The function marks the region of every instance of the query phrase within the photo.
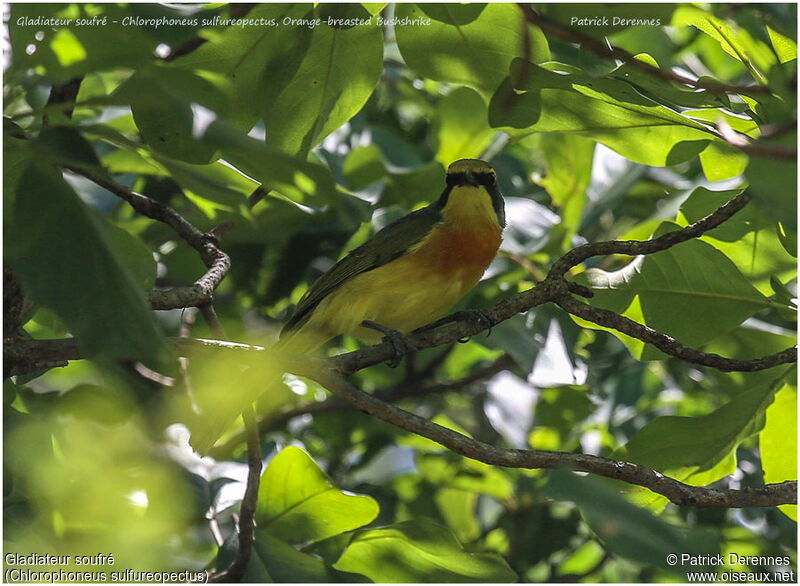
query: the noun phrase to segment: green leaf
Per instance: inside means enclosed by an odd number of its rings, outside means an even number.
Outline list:
[[[479,537],[481,532],[480,526],[476,518],[476,508],[479,494],[469,491],[445,487],[438,490],[435,496],[437,506],[448,526],[452,529],[459,541],[468,543],[473,541]]]
[[[425,165],[406,172],[393,173],[388,176],[385,187],[380,199],[380,204],[384,206],[397,203],[407,209],[411,209],[421,204],[435,201],[441,193],[445,186],[445,171],[440,163],[433,161]]]
[[[525,24],[520,8],[512,4],[401,4],[396,5],[396,17],[403,20],[395,26],[398,46],[405,62],[422,77],[469,86],[488,98],[506,77],[512,58],[526,56],[532,62],[547,61],[550,57],[547,40],[539,29]],[[525,55],[523,26],[528,26],[531,54]]]
[[[142,240],[115,224],[107,223],[105,227],[109,242],[114,253],[130,272],[131,276],[140,288],[144,290],[152,289],[155,283],[157,271],[157,264],[152,251],[146,246]]]
[[[137,359],[154,366],[166,350],[163,340],[141,290],[115,254],[104,228],[87,209],[67,183],[50,167],[36,163],[30,165],[19,180],[7,244],[6,253],[23,282],[26,292],[37,302],[55,311],[67,324],[83,350],[90,356],[101,356],[116,359]]]
[[[543,177],[535,181],[547,190],[554,204],[561,209],[562,225],[566,228],[563,242],[569,244],[573,235],[578,231],[586,199],[586,191],[590,183],[595,143],[578,135],[560,134],[535,134],[529,140],[533,141],[532,145],[541,153],[546,167]]]
[[[764,424],[764,414],[782,383],[784,375],[775,381],[762,384],[735,397],[723,406],[708,414],[700,417],[663,416],[650,421],[631,438],[627,444],[610,457],[650,467],[670,477],[690,485],[704,486],[736,471],[736,449],[741,442],[759,431]],[[632,487],[636,502],[655,508],[661,508],[666,502],[666,498],[637,487]]]
[[[726,95],[719,95],[703,89],[688,89],[684,86],[661,78],[627,63],[623,63],[608,75],[613,78],[623,80],[637,88],[639,92],[651,99],[679,111],[685,108],[701,108],[716,114],[724,114],[719,108],[732,109],[730,101]],[[640,53],[634,56],[637,60],[646,62],[655,67],[659,67],[657,61],[647,54]]]
[[[523,136],[538,132],[576,133],[602,143],[628,159],[644,164],[659,166],[673,165],[691,159],[706,148],[714,135],[706,126],[659,104],[639,93],[625,81],[605,78],[594,78],[557,63],[550,63],[547,67],[529,64],[517,59],[512,64],[510,78],[503,83],[492,98],[489,108],[489,119],[491,127],[500,128],[514,136]],[[511,79],[523,81],[513,88]]]
[[[590,269],[580,276],[581,281],[593,288],[595,295],[590,302],[594,306],[603,307],[671,336],[685,345],[697,347],[733,329],[748,317],[773,304],[748,282],[733,262],[712,246],[702,241],[692,240],[657,253],[640,257],[618,271],[611,273],[598,269]],[[612,331],[628,345],[634,355],[644,360],[661,359],[664,355],[653,347]],[[675,228],[671,222],[664,222],[655,233],[656,237]]]
[[[608,487],[607,483],[592,477],[582,477],[564,470],[558,470],[551,473],[550,478],[543,492],[547,496],[560,500],[567,500],[576,503],[590,526],[608,551],[645,565],[683,573],[688,569],[702,569],[704,564],[685,563],[675,566],[668,563],[668,554],[700,556],[719,553],[719,543],[712,533],[695,528],[690,529],[669,524],[653,515],[645,509],[633,505]]]
[[[259,492],[256,520],[261,529],[278,538],[291,543],[316,542],[361,527],[373,521],[379,512],[378,504],[371,497],[354,495],[338,490],[307,453],[297,447],[287,447],[274,458],[263,475]]]
[[[380,76],[383,64],[383,39],[381,28],[374,24],[354,26],[347,28],[326,25],[326,19],[367,19],[371,16],[357,4],[319,5],[312,17],[322,18],[322,24],[315,27],[306,43],[270,62],[261,81],[259,101],[267,134],[267,143],[273,149],[293,155],[305,154],[329,134],[346,122],[360,110],[374,90]]]
[[[361,4],[368,13],[374,16],[379,14],[389,3],[366,3],[362,2]]]
[[[759,436],[759,444],[765,484],[778,483],[789,480],[797,480],[797,394],[796,387],[786,383],[776,394],[774,402],[766,409],[766,422]],[[797,505],[783,505],[778,508],[795,521],[797,521]]]
[[[774,29],[767,25],[766,27],[769,37],[780,63],[785,63],[798,59],[798,51],[796,42],[774,30]]]
[[[222,74],[231,86],[229,121],[241,130],[249,131],[262,115],[263,102],[262,87],[263,78],[272,75],[281,62],[290,56],[306,50],[312,30],[307,26],[284,24],[284,19],[296,19],[311,18],[312,5],[304,4],[258,4],[246,16],[250,19],[263,19],[267,24],[274,21],[275,25],[255,26],[231,26],[219,32],[213,29],[204,30],[206,42],[191,53],[174,60],[173,67],[189,70],[201,70]]]
[[[751,156],[745,175],[750,185],[754,198],[770,216],[773,220],[783,222],[787,229],[795,233],[797,232],[797,158],[787,160],[771,156]],[[778,138],[758,143],[767,146],[773,146],[786,149],[796,149],[797,143],[797,132],[793,131]]]
[[[357,191],[365,188],[371,184],[383,178],[386,174],[386,169],[383,162],[380,150],[374,145],[369,145],[355,148],[349,152],[344,162],[342,170],[348,185],[353,189]]]
[[[330,204],[336,205],[340,200],[330,170],[321,165],[274,151],[255,139],[242,135],[222,122],[214,122],[207,132],[206,137],[219,145],[222,156],[241,171],[260,182],[264,188],[272,195],[284,198],[292,202],[315,206]]]
[[[491,142],[496,132],[488,126],[487,105],[478,93],[466,86],[456,89],[440,100],[437,106],[436,117],[434,121],[438,147],[435,159],[446,167],[454,161],[464,158],[479,158]]]
[[[748,156],[739,149],[716,137],[700,155],[700,159],[706,178],[710,181],[720,181],[738,176],[744,172],[749,160]],[[758,125],[750,119],[738,117],[719,109],[704,109],[702,110],[686,110],[681,113],[687,116],[715,124],[719,121],[723,121],[736,131],[755,139],[759,134]]]
[[[301,552],[285,542],[274,537],[267,531],[257,530],[253,547],[255,560],[250,563],[260,565],[273,582],[308,583],[328,583],[334,581],[322,560],[306,553]]]
[[[703,234],[699,240],[707,242],[730,258],[750,283],[764,295],[771,295],[770,278],[775,277],[788,280],[797,273],[796,261],[785,251],[772,221],[763,213],[759,202],[752,202],[716,228]],[[736,191],[716,192],[700,187],[681,205],[677,223],[684,226],[697,221],[714,211],[736,195]]]
[[[424,518],[413,521],[409,521],[378,529],[359,532],[333,567],[339,570],[361,574],[376,582],[509,582],[518,578],[502,558],[494,554],[471,554],[465,552],[451,531]]]
[[[673,13],[672,26],[694,26],[717,41],[725,52],[744,64],[757,82],[766,83],[765,75],[776,62],[775,56],[767,45],[751,36],[748,31],[720,18],[715,17],[709,12],[699,8],[685,6],[678,9]]]
[[[194,110],[193,106],[198,103],[210,111],[209,116],[225,116],[228,108],[228,91],[225,80],[208,74],[202,76],[181,68],[152,66],[140,69],[120,87],[114,96],[119,100],[129,103],[137,126],[143,138],[155,151],[173,158],[191,163],[204,164],[211,161],[217,149],[213,142],[201,139],[204,134],[202,126],[211,122],[211,118],[204,122],[200,113]]]
[[[129,5],[101,4],[22,4],[14,5],[9,21],[9,31],[14,57],[11,67],[6,73],[8,79],[34,69],[52,83],[62,83],[93,71],[106,71],[116,68],[138,68],[153,60],[153,53],[159,42],[176,46],[197,33],[197,25],[157,27],[158,34],[149,26],[125,26],[121,23],[126,17],[157,18],[185,18],[177,9],[155,4]],[[69,25],[58,27],[24,25],[24,19],[36,19],[37,17],[71,19]],[[77,18],[86,19],[87,25],[76,25]]]

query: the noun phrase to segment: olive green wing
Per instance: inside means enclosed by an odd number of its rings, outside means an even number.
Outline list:
[[[328,295],[348,280],[360,274],[383,265],[395,259],[424,239],[430,231],[441,219],[440,211],[432,205],[411,213],[386,226],[366,242],[353,250],[329,270],[317,279],[299,302],[291,319],[286,323],[281,332],[281,336],[303,324],[310,316],[315,307]]]

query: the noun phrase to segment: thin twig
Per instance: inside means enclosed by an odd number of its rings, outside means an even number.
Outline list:
[[[219,582],[240,582],[247,568],[252,554],[255,524],[255,519],[262,466],[260,446],[260,437],[254,409],[251,403],[241,412],[244,423],[248,457],[248,473],[245,491],[240,507],[237,555],[229,567],[223,571],[210,577],[210,581]],[[200,307],[200,312],[215,335],[221,338],[227,338],[224,328],[219,320],[213,305],[209,303]]]
[[[719,135],[724,141],[749,155],[760,157],[793,161],[797,161],[797,149],[778,144],[767,143],[761,139],[753,141],[748,138],[745,134],[737,133],[722,117],[716,124]]]
[[[608,310],[591,306],[566,295],[555,303],[571,314],[600,325],[611,328],[654,346],[667,354],[691,363],[714,368],[724,372],[754,372],[797,361],[797,349],[793,347],[771,355],[751,360],[739,360],[728,358],[712,353],[706,353],[684,346],[671,337],[616,313]]]
[[[255,525],[255,518],[262,465],[258,429],[253,408],[250,404],[242,414],[247,432],[248,466],[248,472],[246,488],[240,509],[238,541],[239,545],[235,559],[227,569],[210,577],[209,581],[218,582],[240,582],[252,556]]]
[[[669,249],[675,245],[698,237],[723,223],[744,207],[751,199],[749,192],[745,190],[703,218],[682,229],[669,232],[657,238],[645,241],[609,241],[585,244],[571,250],[556,261],[552,266],[548,274],[547,280],[565,275],[571,268],[594,256],[620,254],[631,256],[645,255]]]
[[[83,176],[129,203],[137,212],[168,225],[185,241],[199,253],[208,270],[192,286],[149,291],[147,297],[152,309],[163,310],[206,305],[213,299],[214,292],[230,270],[230,259],[226,253],[219,249],[217,240],[214,236],[199,230],[168,205],[136,192],[114,180],[108,175],[92,169],[72,167],[64,167],[72,172]]]

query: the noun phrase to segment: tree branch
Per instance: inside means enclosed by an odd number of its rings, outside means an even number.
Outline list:
[[[651,344],[666,354],[676,357],[688,362],[717,369],[724,372],[754,372],[785,364],[797,362],[797,350],[794,346],[778,353],[751,360],[739,360],[728,358],[712,353],[706,353],[684,346],[671,337],[611,311],[591,306],[566,295],[555,302],[567,312],[602,326],[609,327],[644,342]]]
[[[274,349],[269,349],[271,356],[283,362],[286,371],[313,379],[354,407],[409,432],[428,438],[459,454],[492,465],[530,469],[564,467],[599,475],[644,487],[667,498],[675,504],[699,507],[731,507],[772,506],[797,503],[797,482],[793,481],[739,490],[724,490],[690,486],[668,477],[648,467],[591,455],[535,450],[502,449],[475,440],[412,414],[360,390],[346,380],[339,357],[374,352],[380,345],[356,352],[327,359],[277,353]],[[181,352],[223,349],[242,352],[264,352],[266,348],[213,340],[190,340],[174,338],[169,341]],[[25,340],[4,344],[4,359],[13,347],[12,357],[22,347],[56,349],[75,358],[81,357],[74,339],[60,340]],[[54,352],[45,355],[54,359]]]
[[[245,490],[241,504],[238,525],[238,548],[236,557],[228,568],[209,579],[215,582],[240,582],[246,570],[252,555],[255,525],[255,518],[262,467],[259,432],[253,405],[249,403],[242,412],[245,429],[248,459],[248,473]],[[223,338],[227,337],[220,321],[212,304],[208,303],[199,309],[211,330],[217,336]]]
[[[459,380],[446,383],[438,383],[423,385],[414,380],[402,381],[397,385],[376,392],[375,396],[388,403],[393,403],[409,398],[460,391],[474,383],[489,378],[502,371],[513,367],[514,361],[509,355],[505,354],[492,363]],[[352,405],[337,397],[329,397],[322,401],[308,401],[283,407],[258,420],[258,429],[260,435],[282,427],[290,420],[299,416],[355,410]],[[233,435],[223,443],[214,446],[209,450],[207,455],[219,460],[230,458],[235,448],[245,441],[245,431]]]
[[[214,292],[230,269],[230,259],[226,253],[219,249],[217,240],[211,233],[204,233],[195,227],[170,206],[134,191],[115,181],[109,175],[86,168],[64,167],[72,172],[81,175],[126,201],[138,212],[148,217],[164,223],[171,227],[183,240],[200,253],[201,258],[209,270],[191,286],[149,291],[147,297],[152,309],[162,310],[207,305],[213,298]]]
[[[713,93],[756,95],[766,94],[770,92],[768,87],[760,85],[751,85],[743,86],[726,84],[721,82],[704,79],[693,79],[673,71],[659,68],[635,58],[635,56],[620,48],[613,48],[580,32],[550,20],[536,11],[530,4],[518,3],[526,19],[546,33],[571,43],[577,44],[602,57],[622,61],[634,68],[664,80],[707,90]]]
[[[645,241],[609,241],[585,244],[571,250],[556,261],[552,266],[548,274],[548,279],[563,276],[573,267],[594,256],[617,254],[632,256],[645,255],[668,249],[675,245],[700,236],[723,223],[739,211],[751,200],[751,196],[747,190],[739,194],[703,218],[682,229],[666,233],[660,237]]]
[[[305,358],[290,365],[289,371],[313,379],[360,410],[407,431],[431,440],[458,454],[492,465],[532,469],[565,467],[614,479],[646,488],[665,497],[675,504],[704,508],[709,507],[721,507],[734,508],[772,506],[797,503],[797,481],[791,481],[754,488],[722,490],[688,485],[668,477],[648,467],[591,455],[535,450],[502,449],[475,440],[384,402],[378,398],[362,391],[351,384],[325,360]]]

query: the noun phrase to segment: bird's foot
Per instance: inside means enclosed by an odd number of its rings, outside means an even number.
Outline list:
[[[488,312],[482,309],[476,309],[472,310],[467,310],[456,312],[454,315],[460,320],[465,320],[477,321],[482,326],[488,329],[486,336],[488,337],[492,333],[492,329],[497,323],[494,319],[489,316]],[[466,337],[458,340],[460,343],[465,343],[469,341],[470,337]]]
[[[418,349],[406,340],[407,339],[398,331],[369,320],[365,320],[361,322],[361,326],[370,329],[377,331],[384,335],[382,342],[388,342],[392,346],[394,353],[393,358],[388,362],[388,366],[392,368],[397,367],[408,352],[414,352]]]

